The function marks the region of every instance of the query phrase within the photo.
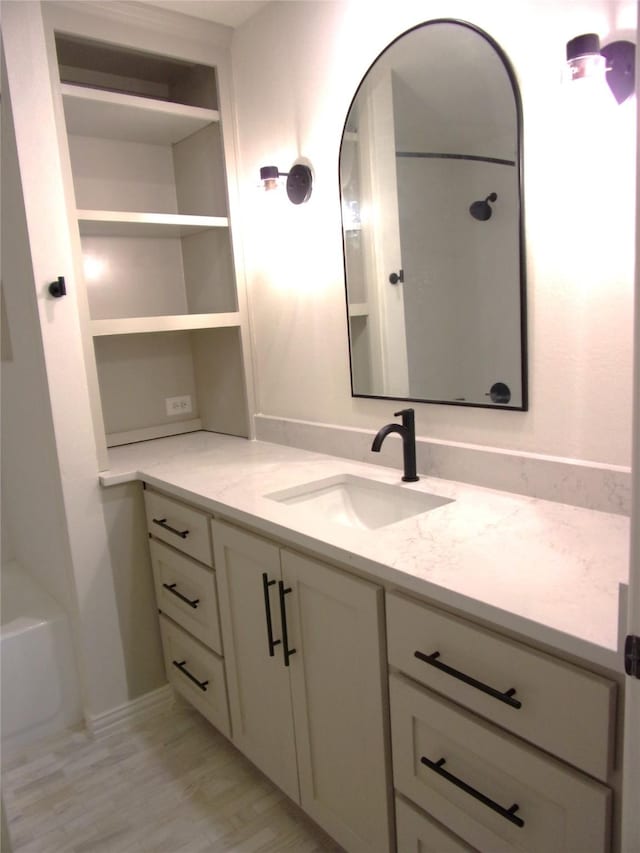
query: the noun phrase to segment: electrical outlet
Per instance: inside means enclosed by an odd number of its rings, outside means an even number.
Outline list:
[[[182,415],[187,414],[192,412],[192,401],[190,395],[184,395],[169,398],[165,398],[166,412],[168,416]]]

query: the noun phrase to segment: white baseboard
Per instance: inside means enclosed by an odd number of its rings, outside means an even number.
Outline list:
[[[175,694],[172,685],[168,684],[138,698],[101,714],[87,718],[87,727],[92,734],[97,736],[109,733],[117,728],[124,727],[140,722],[146,718],[169,709],[175,703]]]

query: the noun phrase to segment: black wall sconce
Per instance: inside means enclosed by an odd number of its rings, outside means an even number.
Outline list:
[[[295,164],[288,173],[280,172],[276,166],[266,166],[260,168],[260,178],[265,190],[277,189],[279,177],[286,177],[286,189],[289,200],[294,204],[300,204],[309,200],[312,192],[312,173],[310,168],[303,164]]]
[[[567,62],[573,80],[605,74],[607,82],[618,104],[622,103],[635,91],[635,45],[628,41],[615,41],[601,49],[598,34],[589,33],[578,36],[567,42],[566,49]]]

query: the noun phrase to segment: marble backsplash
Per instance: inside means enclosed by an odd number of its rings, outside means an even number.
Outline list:
[[[417,438],[417,465],[418,473],[606,512],[629,515],[631,501],[631,477],[629,468],[479,446]],[[402,454],[399,436],[391,436],[386,440],[380,453],[372,453],[370,448],[375,431],[295,420],[262,415],[255,415],[256,439],[388,467],[402,468]]]

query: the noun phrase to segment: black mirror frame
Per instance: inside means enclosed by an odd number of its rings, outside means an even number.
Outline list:
[[[382,55],[401,39],[410,33],[435,24],[454,24],[472,30],[488,42],[500,59],[507,74],[514,98],[516,113],[516,163],[519,200],[518,228],[519,244],[520,335],[521,347],[521,388],[522,406],[497,405],[490,403],[475,403],[464,401],[436,400],[413,397],[398,397],[357,393],[354,389],[353,364],[347,283],[346,246],[344,220],[341,203],[341,216],[346,314],[350,367],[351,397],[403,401],[523,412],[529,410],[527,313],[526,254],[524,208],[524,187],[523,112],[521,93],[513,67],[505,52],[492,36],[472,23],[454,18],[438,18],[422,22],[402,32],[379,53],[364,73],[348,108],[342,132],[338,166],[338,180],[339,196],[342,201],[342,187],[340,177],[340,162],[349,117],[355,101],[368,74]]]

